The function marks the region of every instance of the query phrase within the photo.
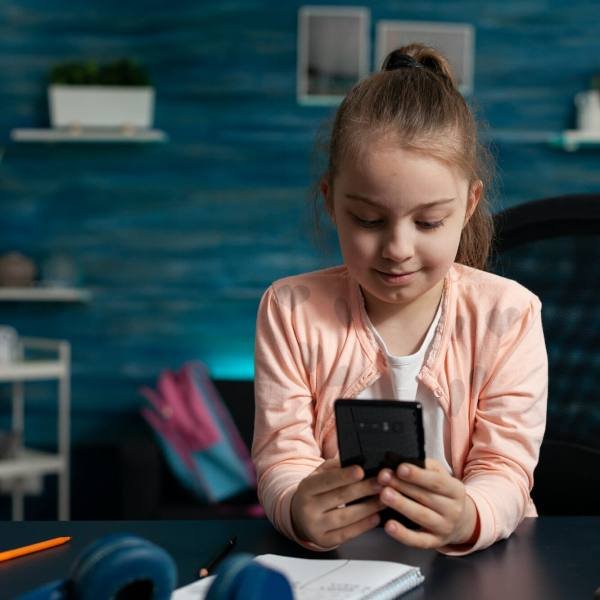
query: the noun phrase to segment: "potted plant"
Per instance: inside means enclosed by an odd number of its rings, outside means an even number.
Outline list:
[[[55,128],[121,128],[126,129],[151,128],[153,120],[154,100],[154,89],[151,85],[145,69],[130,59],[121,59],[116,61],[100,65],[93,61],[78,61],[66,62],[55,66],[50,73],[50,84],[48,90],[51,126]]]

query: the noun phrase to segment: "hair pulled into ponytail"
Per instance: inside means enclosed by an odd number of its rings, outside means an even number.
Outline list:
[[[449,63],[445,57],[434,49],[430,47],[419,44],[411,44],[394,50],[385,58],[380,71],[392,71],[406,66],[414,68],[424,68],[437,75],[451,85],[457,88],[456,81]]]
[[[462,232],[456,262],[484,270],[489,255],[493,234],[492,218],[486,192],[491,186],[493,178],[493,162],[487,149],[479,143],[475,118],[460,92],[448,60],[434,48],[415,43],[393,50],[383,62],[382,70],[359,82],[350,90],[337,111],[329,138],[327,176],[332,187],[341,163],[347,155],[359,157],[366,144],[373,139],[388,138],[400,148],[435,158],[460,169],[470,184],[483,181],[483,191],[477,207]]]

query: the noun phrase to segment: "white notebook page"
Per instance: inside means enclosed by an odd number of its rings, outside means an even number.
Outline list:
[[[395,598],[399,594],[415,586],[423,580],[419,569],[405,564],[383,561],[312,559],[304,559],[268,554],[257,556],[254,560],[283,573],[292,584],[295,600],[358,600],[366,597],[381,598]],[[214,577],[208,577],[181,588],[172,595],[172,600],[203,600]],[[396,585],[380,595],[370,595],[394,581]]]

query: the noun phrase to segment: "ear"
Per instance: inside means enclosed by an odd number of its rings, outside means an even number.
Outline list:
[[[482,193],[483,189],[483,182],[478,179],[473,182],[470,186],[467,202],[467,208],[464,222],[463,227],[466,225],[474,212],[481,198]]]
[[[322,177],[320,182],[319,187],[324,199],[324,202],[327,213],[335,224],[335,216],[333,208],[333,194],[331,185],[329,183],[329,178],[327,174]]]

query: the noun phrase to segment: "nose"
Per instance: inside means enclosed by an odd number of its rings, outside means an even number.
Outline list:
[[[383,243],[382,252],[383,258],[394,262],[401,263],[414,256],[414,239],[410,231],[405,227],[397,226],[390,230]]]

